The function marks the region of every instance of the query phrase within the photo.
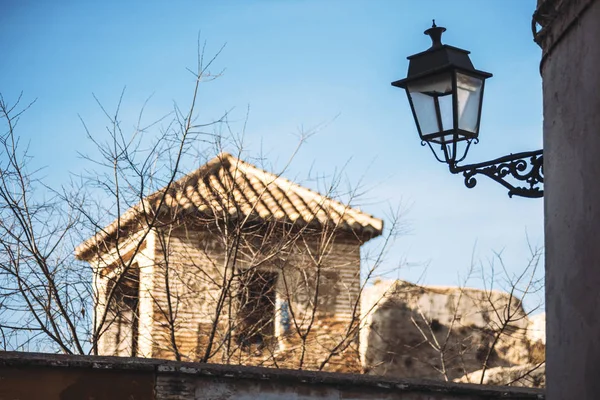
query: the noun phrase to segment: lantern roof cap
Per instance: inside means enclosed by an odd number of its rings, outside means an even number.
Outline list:
[[[441,39],[442,34],[446,31],[446,27],[438,27],[435,23],[435,18],[433,21],[432,27],[423,32],[425,33],[423,34],[429,35],[432,41],[432,47],[430,48],[435,48],[441,46],[442,46]]]
[[[470,51],[441,43],[441,34],[446,31],[446,28],[437,26],[434,19],[433,26],[425,31],[424,34],[429,35],[432,41],[431,47],[426,50],[407,57],[409,61],[409,66],[408,73],[406,78],[392,83],[392,85],[404,88],[408,82],[425,77],[431,74],[435,74],[447,71],[458,70],[480,76],[485,79],[491,77],[492,74],[475,69],[469,57]]]

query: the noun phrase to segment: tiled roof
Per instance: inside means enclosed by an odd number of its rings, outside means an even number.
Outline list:
[[[226,212],[231,217],[246,218],[255,220],[287,222],[296,226],[310,225],[316,227],[333,226],[337,229],[355,234],[367,240],[382,233],[383,221],[357,209],[351,208],[337,201],[238,159],[227,153],[221,153],[203,166],[173,183],[164,199],[164,206],[175,210],[199,212],[203,214],[219,216]],[[86,254],[99,243],[114,235],[119,224],[123,230],[137,221],[143,210],[156,210],[163,195],[165,188],[150,195],[144,199],[144,204],[140,203],[126,211],[119,220],[113,222],[96,235],[79,245],[75,250],[76,258],[87,259]]]

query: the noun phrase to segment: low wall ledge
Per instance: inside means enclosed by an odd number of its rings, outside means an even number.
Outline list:
[[[451,383],[421,379],[392,379],[378,376],[278,369],[270,368],[172,361],[157,359],[93,356],[88,356],[0,351],[0,369],[25,368],[79,369],[146,372],[158,376],[169,376],[173,375],[202,378],[216,378],[223,380],[275,381],[280,384],[286,382],[291,384],[318,385],[334,387],[370,388],[395,392],[444,393],[448,395],[463,395],[494,399],[545,399],[544,391],[539,389],[504,387]]]

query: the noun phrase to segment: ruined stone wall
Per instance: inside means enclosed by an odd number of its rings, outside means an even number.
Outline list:
[[[32,353],[0,352],[0,399],[23,400],[80,400],[85,399],[106,400],[225,400],[259,399],[272,400],[352,399],[359,400],[375,399],[432,400],[544,400],[543,390],[485,386],[403,379],[388,379],[370,376],[319,372],[275,370],[263,368],[177,362],[163,360],[115,357],[74,356]]]
[[[532,326],[518,299],[504,292],[452,287],[437,287],[421,286],[401,281],[385,281],[370,287],[363,297],[362,305],[365,327],[361,331],[361,353],[366,371],[370,374],[399,377],[416,377],[442,379],[457,379],[465,376],[468,382],[472,373],[482,369],[485,363],[486,368],[519,366],[529,364],[535,366],[544,360],[544,345],[540,341],[530,342]]]

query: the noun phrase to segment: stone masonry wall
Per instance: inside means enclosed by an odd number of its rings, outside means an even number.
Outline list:
[[[465,378],[469,382],[478,382],[476,372],[486,364],[488,368],[507,368],[522,366],[533,369],[544,360],[544,345],[539,339],[539,326],[530,323],[520,301],[508,293],[467,288],[422,286],[403,281],[381,281],[366,290],[362,298],[362,309],[365,325],[361,332],[361,353],[366,373],[377,375],[445,379]],[[508,376],[504,384],[512,381]]]
[[[544,391],[537,389],[495,387],[414,380],[385,379],[371,376],[318,372],[279,370],[262,368],[179,362],[151,359],[134,359],[130,358],[54,355],[34,353],[0,352],[0,399],[23,400],[229,400],[255,399],[276,400],[348,399],[363,400],[372,399],[441,400],[544,400]]]

